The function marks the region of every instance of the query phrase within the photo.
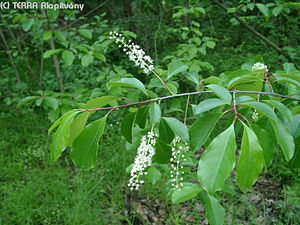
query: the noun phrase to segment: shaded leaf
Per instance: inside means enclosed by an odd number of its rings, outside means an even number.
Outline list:
[[[170,162],[170,159],[172,155],[171,146],[167,144],[163,141],[159,139],[156,140],[155,151],[155,155],[153,157],[153,161],[156,163],[162,164],[166,164]]]
[[[147,93],[145,88],[142,82],[135,78],[122,78],[118,81],[114,81],[109,83],[111,85],[124,86],[136,88],[140,90],[146,95],[147,95]]]
[[[147,177],[149,182],[153,184],[154,184],[161,179],[161,173],[155,166],[151,166],[147,171]]]
[[[139,125],[140,128],[144,129],[147,121],[147,118],[149,110],[149,106],[147,106],[139,108],[137,112],[135,113],[137,113],[135,123]]]
[[[263,167],[263,151],[255,134],[247,125],[243,124],[244,126],[244,131],[241,146],[240,154],[236,170],[237,174],[237,182],[241,190],[243,190],[250,187],[256,182],[257,178],[262,171]]]
[[[132,143],[133,136],[134,122],[135,124],[136,115],[136,111],[125,116],[121,123],[121,132],[122,134],[126,139],[129,143]]]
[[[161,118],[160,120],[159,129],[159,137],[164,141],[167,143],[170,143],[174,138],[174,133],[168,124],[165,120]]]
[[[247,105],[251,107],[256,109],[258,111],[266,116],[275,122],[277,122],[277,117],[272,108],[265,104],[261,102],[253,101],[251,102],[247,102],[242,104],[245,105]]]
[[[74,141],[71,152],[71,157],[75,164],[84,169],[89,169],[95,167],[97,159],[98,144],[99,140],[103,133],[106,121],[106,116],[102,118],[92,122],[86,126]]]
[[[160,120],[161,116],[161,110],[159,106],[156,102],[155,102],[151,104],[149,111],[150,119],[151,123],[156,123]]]
[[[183,140],[183,141],[188,142],[189,140],[189,135],[187,127],[181,122],[175,118],[166,117],[162,118],[167,122],[169,126],[175,134]]]
[[[179,61],[174,61],[169,64],[168,69],[168,73],[167,80],[173,76],[179,73],[186,71],[188,67],[185,64],[178,60]]]
[[[68,66],[72,65],[75,58],[74,54],[73,53],[73,52],[67,50],[63,51],[62,56],[62,57],[64,61]]]
[[[81,35],[89,39],[93,38],[92,37],[92,32],[90,30],[86,29],[79,29],[78,31],[80,35]]]
[[[201,148],[202,145],[204,145],[213,129],[216,124],[220,118],[221,117],[221,113],[209,113],[198,119],[193,123],[189,130],[190,140],[190,145],[193,151]]]

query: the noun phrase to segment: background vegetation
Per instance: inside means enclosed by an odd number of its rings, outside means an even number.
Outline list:
[[[153,60],[157,70],[165,70],[172,59],[179,58],[199,75],[200,82],[195,89],[193,83],[185,79],[168,82],[173,91],[180,93],[189,91],[200,90],[202,82],[208,83],[224,72],[248,67],[255,62],[263,60],[270,71],[285,70],[284,63],[293,63],[290,69],[299,69],[300,60],[299,51],[299,3],[281,0],[252,2],[247,0],[237,1],[207,1],[180,0],[168,1],[126,0],[122,1],[108,0],[104,1],[73,1],[86,4],[83,11],[69,10],[8,10],[0,9],[0,62],[0,126],[1,130],[0,149],[0,224],[185,224],[209,224],[205,217],[205,209],[201,202],[196,199],[176,205],[171,204],[163,179],[153,186],[147,183],[138,193],[131,193],[127,187],[129,176],[125,169],[133,162],[136,146],[130,146],[120,134],[119,124],[128,109],[115,111],[109,116],[107,129],[101,140],[101,150],[96,168],[88,171],[81,170],[74,165],[68,154],[54,162],[50,160],[47,130],[59,116],[71,109],[81,107],[86,101],[109,93],[119,97],[126,93],[130,102],[139,101],[137,92],[110,85],[109,83],[122,77],[135,77],[147,84],[153,92],[151,97],[167,95],[166,91],[157,88],[157,82],[137,69],[108,37],[108,33],[113,30],[120,32],[140,45]],[[275,161],[263,173],[253,188],[243,195],[238,189],[231,189],[221,197],[226,211],[226,224],[297,224],[300,219],[300,173],[299,168],[290,168],[280,151],[276,151]],[[180,105],[186,104],[183,100],[177,99],[167,103],[170,109],[168,113],[180,116]],[[300,96],[296,86],[291,86],[285,94]],[[266,41],[242,24],[243,22],[254,28]],[[102,113],[95,113],[91,119],[99,117]],[[220,4],[227,8],[225,11]]]

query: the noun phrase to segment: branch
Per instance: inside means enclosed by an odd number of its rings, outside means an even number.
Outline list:
[[[300,69],[300,68],[294,60],[289,55],[273,42],[250,26],[244,21],[236,14],[234,13],[230,13],[230,15],[240,22],[243,25],[254,34],[259,38],[268,44],[272,47],[282,55],[286,57],[290,62],[294,63],[294,64],[299,71]],[[220,7],[223,8],[227,13],[227,9],[223,4],[216,0],[211,0],[215,3]]]
[[[197,92],[183,93],[171,95],[169,96],[160,97],[143,101],[130,103],[123,105],[115,106],[111,107],[107,107],[88,109],[79,109],[83,112],[90,111],[109,110],[113,110],[112,111],[119,108],[123,108],[136,105],[140,105],[152,102],[164,100],[177,97],[187,96],[203,94],[210,94],[215,92],[213,91],[199,91]],[[233,91],[230,91],[230,93],[241,94],[248,94],[265,95],[279,97],[287,99],[295,100],[300,102],[300,99],[283,95],[276,93],[267,92],[249,91],[242,91],[237,90]]]

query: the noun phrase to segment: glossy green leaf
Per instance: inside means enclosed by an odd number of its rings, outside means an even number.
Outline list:
[[[173,76],[179,73],[186,71],[188,68],[185,64],[178,60],[179,61],[174,61],[169,64],[168,69],[168,73],[167,80]]]
[[[297,81],[293,79],[291,79],[287,77],[283,77],[275,76],[277,81],[280,82],[284,82],[292,84],[299,88],[300,88],[300,82]]]
[[[139,108],[137,112],[135,113],[137,113],[135,122],[140,128],[144,129],[146,125],[149,109],[149,106],[145,106],[140,108]]]
[[[52,31],[50,30],[46,30],[48,31],[44,31],[43,38],[43,39],[47,41],[48,40],[52,37]]]
[[[153,157],[153,162],[161,164],[166,164],[170,162],[170,159],[172,155],[171,146],[167,144],[163,141],[157,138],[155,148],[155,153]]]
[[[275,133],[277,141],[282,150],[286,160],[289,161],[293,156],[295,148],[295,145],[293,137],[290,133],[280,121],[278,122],[274,122],[272,123]]]
[[[215,84],[210,84],[212,85],[207,85],[207,87],[214,91],[218,97],[228,104],[230,105],[232,101],[232,97],[229,91],[223,87]]]
[[[34,21],[35,23],[34,18],[25,18],[23,24],[22,22],[22,27],[25,32],[26,30],[26,32],[30,30],[30,29],[34,23]]]
[[[224,105],[227,103],[222,100],[218,98],[212,98],[210,99],[209,99],[202,101],[196,106],[194,108],[194,112],[196,115],[210,110],[222,105]]]
[[[90,64],[93,63],[94,59],[94,56],[89,54],[85,55],[84,55],[81,60],[81,62],[82,66],[86,67]]]
[[[189,200],[195,197],[200,192],[203,190],[199,185],[190,183],[185,183],[181,190],[175,190],[172,194],[172,203],[176,204],[182,202]]]
[[[228,84],[227,87],[230,91],[233,87],[235,87],[239,85],[244,85],[246,84],[251,85],[255,85],[256,80],[257,81],[261,81],[255,76],[249,75],[243,75],[245,76],[241,76],[233,78]],[[240,87],[239,90],[241,90]]]
[[[99,108],[106,105],[119,99],[119,97],[113,96],[103,96],[93,99],[89,100],[85,105],[84,108],[85,109]]]
[[[264,100],[264,102],[266,102],[270,104],[274,107],[280,112],[291,122],[293,117],[291,111],[282,103],[278,101],[274,100]]]
[[[197,72],[193,71],[193,72],[185,74],[185,77],[189,80],[196,84],[197,85],[199,85],[199,76]]]
[[[209,113],[198,119],[193,123],[189,130],[190,140],[190,145],[192,150],[199,150],[206,142],[209,136],[222,114],[220,113]]]
[[[149,110],[149,114],[151,123],[156,123],[160,120],[161,116],[161,110],[159,106],[155,101],[154,103],[152,103]]]
[[[73,52],[67,50],[63,51],[62,56],[62,57],[64,61],[68,66],[72,65],[75,58],[74,54],[73,53]]]
[[[63,115],[58,119],[56,120],[48,130],[48,136],[50,134],[52,130],[56,128],[61,122],[62,118],[64,115]]]
[[[264,4],[258,3],[256,3],[256,6],[263,15],[268,18],[269,16],[269,11],[268,7]]]
[[[80,35],[81,35],[89,39],[93,38],[92,37],[92,33],[91,30],[85,29],[79,29],[78,31]]]
[[[24,104],[35,101],[36,100],[40,98],[39,96],[30,96],[26,97],[20,101],[18,102],[17,107],[17,108],[23,105]]]
[[[224,209],[216,198],[211,195],[208,194],[206,199],[205,202],[206,212],[206,216],[208,220],[210,225],[220,225],[224,224],[225,215],[225,211]]]
[[[97,120],[92,122],[86,126],[73,142],[72,149],[70,154],[72,159],[75,163],[75,164],[84,169],[90,169],[94,167],[95,167],[97,159],[98,144],[99,140],[103,133],[105,127],[106,121],[106,116],[99,119]]]
[[[70,127],[70,131],[69,138],[68,146],[72,146],[72,145],[74,141],[82,131],[84,128],[86,124],[88,118],[90,114],[90,112],[82,112],[82,113],[75,117],[72,122]]]
[[[207,41],[206,44],[207,47],[213,49],[215,47],[216,43],[213,41]]]
[[[300,72],[294,72],[292,73],[277,73],[274,75],[287,78],[294,80],[298,82],[300,82]]]
[[[273,139],[267,131],[261,127],[255,124],[251,124],[251,127],[255,133],[262,148],[263,152],[264,160],[266,167],[269,167],[274,157],[275,152],[275,148]]]
[[[126,139],[129,143],[132,143],[133,139],[133,132],[136,116],[136,111],[125,116],[121,123],[121,132],[122,134]]]
[[[299,137],[300,135],[300,114],[297,114],[293,116],[292,121],[290,125],[290,129],[291,133],[294,138],[295,139]]]
[[[220,80],[220,78],[215,76],[211,76],[205,79],[204,80],[205,83],[212,84],[218,84]]]
[[[52,138],[52,142],[50,146],[50,157],[54,160],[58,159],[61,155],[62,153],[68,145],[69,138],[70,126],[74,118],[80,111],[75,110],[71,110],[63,115],[61,118],[58,129],[56,131],[53,135]],[[56,126],[58,122],[55,122]],[[51,133],[51,128],[49,130]]]
[[[241,190],[243,190],[250,187],[256,182],[257,178],[262,171],[264,162],[263,155],[263,151],[258,139],[255,134],[247,125],[243,124],[244,125],[244,129],[239,159],[237,165],[237,170],[236,168],[237,176],[237,182]]]
[[[159,136],[164,142],[169,143],[173,140],[175,135],[174,134],[174,133],[166,121],[162,118],[160,119],[159,130]]]
[[[120,80],[111,82],[109,83],[110,85],[125,86],[139,89],[141,91],[146,95],[147,95],[147,92],[142,82],[135,78],[121,78]]]
[[[251,107],[256,109],[258,111],[266,116],[275,122],[277,122],[277,117],[272,108],[265,104],[261,102],[253,101],[251,102],[247,102],[242,104],[245,105],[247,105]]]
[[[175,118],[166,117],[162,118],[167,122],[169,126],[175,134],[183,140],[183,141],[188,142],[189,140],[189,135],[187,126],[185,125],[181,122]]]
[[[223,190],[224,183],[227,178],[234,167],[235,163],[235,152],[236,146],[235,139],[234,126],[233,124],[214,139],[212,141],[202,155],[199,161],[198,172],[197,171],[198,178],[203,188],[211,194],[219,190]]]
[[[151,166],[147,171],[147,178],[150,183],[154,184],[158,182],[161,178],[161,173],[155,166]]]
[[[44,99],[47,104],[48,105],[54,110],[56,110],[57,109],[59,104],[58,100],[52,97],[45,97]]]
[[[62,53],[62,49],[57,49],[53,50],[49,50],[45,52],[44,51],[44,56],[43,54],[44,58],[48,58],[54,55],[56,55],[60,53],[61,51]]]

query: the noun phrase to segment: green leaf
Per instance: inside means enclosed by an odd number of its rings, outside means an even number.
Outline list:
[[[215,92],[217,96],[225,102],[230,105],[232,100],[232,97],[229,91],[223,87],[215,84],[210,84],[212,85],[207,85],[207,87],[211,89]]]
[[[255,124],[251,124],[251,127],[255,133],[262,148],[263,152],[264,159],[265,163],[265,166],[268,167],[271,165],[272,159],[273,161],[275,151],[274,150],[275,148],[273,139],[267,131],[261,127]]]
[[[277,142],[280,146],[282,150],[286,160],[289,161],[293,156],[295,148],[295,145],[293,137],[290,133],[284,126],[280,121],[276,122],[273,122],[272,125],[275,132],[275,137],[276,135]]]
[[[52,130],[56,128],[61,122],[62,118],[64,115],[63,115],[58,119],[56,120],[48,130],[48,136],[50,134]]]
[[[62,56],[62,57],[64,61],[68,66],[72,65],[75,58],[74,54],[73,53],[73,52],[67,50],[63,51]]]
[[[166,164],[170,162],[170,159],[172,155],[171,146],[167,144],[163,141],[159,139],[156,140],[155,151],[155,155],[153,157],[153,162],[161,164]]]
[[[133,130],[136,117],[136,111],[125,116],[121,123],[121,132],[122,134],[126,139],[129,143],[132,143],[133,137]]]
[[[188,67],[183,63],[181,61],[177,60],[178,61],[174,61],[169,64],[168,69],[168,73],[167,80],[173,76],[179,73],[186,71]]]
[[[84,169],[90,169],[94,167],[95,167],[97,159],[98,142],[103,133],[106,122],[106,116],[94,121],[87,125],[73,142],[72,149],[70,154],[72,159],[75,163],[75,164]]]
[[[106,105],[119,99],[119,97],[113,96],[104,96],[100,97],[97,97],[99,98],[92,99],[87,102],[83,108],[86,109],[99,108]]]
[[[167,122],[169,126],[175,134],[179,137],[184,141],[187,142],[189,141],[189,137],[188,128],[181,122],[175,118],[166,117],[162,118]]]
[[[102,54],[94,52],[94,55],[100,60],[104,62],[106,62],[106,57]]]
[[[284,8],[283,6],[279,6],[274,8],[273,7],[272,14],[276,17],[281,13]]]
[[[172,194],[172,203],[175,204],[189,200],[195,197],[200,192],[203,190],[199,185],[194,184],[190,183],[186,183],[181,189],[182,190],[175,190]]]
[[[25,32],[29,31],[32,26],[34,23],[34,18],[25,18],[23,23],[22,26],[22,27]]]
[[[281,82],[286,82],[294,85],[299,88],[300,88],[300,82],[297,81],[293,79],[287,77],[283,77],[275,76],[276,77],[276,81]]]
[[[90,114],[90,112],[84,112],[74,118],[71,124],[70,129],[69,139],[68,146],[72,146],[72,145],[74,141],[82,131],[84,128],[86,124],[88,118]]]
[[[206,44],[207,47],[213,49],[215,47],[216,43],[213,41],[207,41]]]
[[[147,92],[142,82],[135,78],[121,78],[120,80],[111,82],[109,83],[110,85],[125,86],[139,89],[141,91],[147,96]]]
[[[156,123],[160,120],[161,116],[161,110],[159,106],[156,102],[155,102],[151,104],[149,112],[150,118],[150,122],[152,123]]]
[[[294,64],[292,63],[285,63],[283,64],[284,70],[285,72],[289,74],[290,73],[294,71],[295,69],[296,71]],[[300,82],[300,76],[298,81]]]
[[[220,225],[224,224],[225,212],[225,210],[224,209],[216,198],[208,194],[206,199],[205,202],[206,212],[206,216],[208,220],[210,225]]]
[[[149,106],[147,106],[139,108],[139,110],[135,113],[137,113],[135,123],[139,125],[140,128],[144,129],[147,121],[147,118],[149,110]]]
[[[236,172],[237,170],[237,182],[241,190],[243,190],[250,187],[256,182],[257,178],[262,171],[264,159],[263,158],[263,151],[255,134],[247,125],[243,124],[244,126],[243,138],[242,139],[240,154],[238,162]]]
[[[185,74],[185,77],[189,80],[196,84],[197,85],[199,85],[199,76],[197,72],[193,71],[193,72]]]
[[[256,110],[260,112],[275,122],[279,121],[278,120],[277,117],[272,108],[265,104],[260,102],[254,101],[250,102],[243,103],[243,105],[247,105],[251,107],[256,109]]]
[[[39,96],[29,96],[27,97],[26,97],[20,101],[18,102],[17,107],[18,108],[24,104],[27,103],[32,102],[40,98]]]
[[[82,66],[86,67],[94,61],[94,56],[89,54],[85,55],[84,55],[81,60],[81,62]]]
[[[198,119],[193,123],[189,130],[190,140],[190,145],[192,150],[197,150],[201,148],[201,146],[205,144],[209,136],[222,114],[220,113],[209,113]]]
[[[230,81],[227,86],[228,89],[231,89],[236,86],[244,84],[255,84],[256,81],[260,81],[256,76],[248,75],[244,75],[242,76],[236,77],[231,80]]]
[[[58,128],[52,137],[52,142],[50,146],[50,155],[53,160],[55,160],[59,158],[67,146],[68,144],[69,138],[70,126],[74,118],[81,111],[72,110],[62,115],[61,120]],[[49,128],[50,132],[52,131]]]
[[[78,31],[80,35],[81,35],[89,39],[93,38],[92,37],[92,32],[90,30],[86,29],[79,29]]]
[[[62,53],[62,49],[57,49],[53,50],[49,50],[45,52],[44,51],[44,56],[43,54],[44,58],[48,58],[52,56],[52,55],[56,55],[60,53],[61,51]]]
[[[123,32],[124,36],[126,36],[136,39],[137,35],[134,33],[130,31],[123,31],[122,34]]]
[[[222,100],[217,98],[210,98],[212,99],[208,99],[201,102],[196,106],[195,105],[194,112],[196,115],[210,110],[222,105],[224,105],[227,103]]]
[[[164,141],[167,143],[170,143],[174,138],[174,133],[166,121],[162,118],[160,119],[159,130],[159,137]]]
[[[211,76],[205,79],[204,80],[205,83],[212,84],[218,84],[220,80],[220,78],[215,76]]]
[[[283,77],[291,79],[298,82],[296,83],[299,83],[300,81],[300,73],[298,72],[294,72],[292,73],[277,73],[274,75],[281,77]],[[285,69],[289,72],[290,72],[291,68],[290,69],[287,65]]]
[[[48,40],[52,37],[52,31],[50,30],[46,30],[48,31],[44,31],[43,38],[43,39],[47,41]]]
[[[62,42],[66,41],[66,35],[60,31],[56,30],[55,32],[54,30],[54,34],[57,39]]]
[[[223,190],[224,183],[227,178],[234,167],[235,163],[235,152],[236,146],[235,139],[234,126],[233,124],[214,139],[212,141],[202,155],[199,161],[198,171],[197,174],[200,182],[203,188],[211,194],[219,190]]]
[[[269,16],[269,10],[267,6],[263,4],[259,3],[256,3],[256,6],[263,15],[268,18]]]
[[[47,104],[48,105],[54,110],[55,110],[57,109],[59,104],[58,100],[52,97],[45,97],[45,101]]]
[[[158,182],[161,178],[161,173],[155,166],[151,166],[147,171],[147,177],[149,182],[153,184],[157,183],[157,180]]]
[[[291,111],[282,103],[278,101],[274,100],[264,100],[264,102],[266,102],[270,104],[274,107],[278,109],[279,113],[280,112],[291,122],[293,117]]]
[[[290,160],[288,165],[290,166],[288,167],[295,168],[300,168],[300,145],[298,142],[298,146],[297,144],[298,147],[295,150],[295,152],[293,158]]]

